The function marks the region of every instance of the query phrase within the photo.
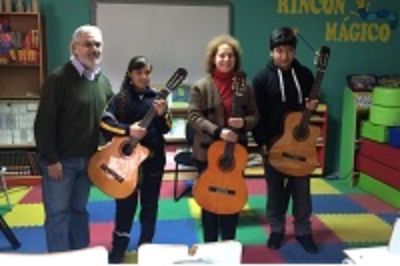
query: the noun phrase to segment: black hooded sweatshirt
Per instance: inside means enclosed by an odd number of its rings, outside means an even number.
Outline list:
[[[260,119],[252,131],[254,139],[258,145],[267,145],[267,148],[270,148],[274,140],[283,134],[283,129],[285,114],[289,112],[303,110],[305,105],[305,99],[309,96],[314,80],[312,72],[306,67],[302,65],[295,59],[290,70],[280,70],[272,61],[267,64],[265,68],[256,75],[253,80],[253,85],[256,101],[258,107]]]

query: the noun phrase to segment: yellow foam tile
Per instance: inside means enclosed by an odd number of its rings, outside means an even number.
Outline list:
[[[189,200],[188,198],[188,203],[190,212],[192,217],[196,219],[199,219],[201,216],[201,209],[200,207],[197,203],[194,198],[190,198]]]
[[[201,208],[197,203],[194,198],[190,198],[189,200],[188,198],[188,203],[190,212],[192,217],[196,219],[200,219],[201,215]],[[245,215],[248,214],[251,209],[250,205],[247,202],[246,204],[242,211],[243,213],[241,214]]]
[[[263,166],[258,166],[254,167],[246,167],[245,170],[245,176],[263,176],[264,174],[264,170]]]
[[[44,209],[43,204],[36,203],[38,204],[19,204],[14,207],[11,211],[7,213],[4,217],[8,224],[12,227],[19,227],[42,226],[44,223]]]
[[[251,208],[249,204],[247,202],[243,209],[242,211],[243,211],[247,212],[251,210]]]
[[[33,187],[13,187],[7,189],[7,194],[9,198],[10,202],[12,205],[16,204],[23,199],[32,188]],[[4,196],[2,191],[0,191],[0,205],[7,204],[6,201],[6,197]]]
[[[380,218],[372,214],[324,214],[322,215],[318,215],[319,220],[321,221],[329,228],[343,241],[349,243],[372,242],[387,242],[390,238],[392,228]]]
[[[124,260],[123,258],[123,263],[137,264],[138,262],[138,255],[137,251],[129,251],[131,252],[126,252],[125,255]]]
[[[340,194],[342,193],[324,180],[319,178],[317,179],[313,178],[315,179],[311,179],[311,194]]]

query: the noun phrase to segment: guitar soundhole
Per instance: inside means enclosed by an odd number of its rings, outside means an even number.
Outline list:
[[[234,167],[234,161],[232,157],[225,156],[223,156],[219,158],[219,168],[223,170],[224,171],[229,171],[233,169]]]
[[[131,142],[127,141],[121,144],[121,150],[122,154],[126,156],[130,156],[132,153],[135,147]]]
[[[297,126],[293,131],[293,138],[298,141],[302,141],[306,140],[309,136],[309,132],[308,128],[305,129],[299,126]]]

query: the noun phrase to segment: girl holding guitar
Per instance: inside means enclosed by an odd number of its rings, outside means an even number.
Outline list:
[[[191,89],[191,95],[188,118],[190,125],[195,129],[195,134],[193,148],[194,159],[196,160],[198,169],[200,174],[204,173],[208,166],[220,158],[207,157],[207,150],[214,141],[222,140],[228,143],[240,143],[245,145],[247,140],[246,136],[246,132],[252,129],[257,121],[257,112],[254,97],[249,85],[245,84],[241,86],[240,93],[241,102],[239,108],[242,114],[240,117],[231,117],[233,107],[234,81],[236,74],[240,69],[240,46],[238,41],[229,35],[220,35],[210,40],[206,50],[206,76],[195,82]],[[236,229],[238,222],[239,210],[232,213],[219,214],[213,211],[207,210],[202,205],[202,219],[204,242],[218,241],[219,237],[225,240],[235,239]],[[210,178],[220,179],[219,173],[215,172],[214,176],[211,174]],[[244,182],[241,188],[246,190],[247,197],[247,189]],[[203,176],[198,181],[194,188],[195,194],[196,185],[200,183]],[[214,193],[218,191],[212,191],[209,193]]]
[[[295,59],[295,52],[297,39],[291,28],[283,27],[274,30],[270,36],[270,51],[271,61],[255,76],[253,83],[260,119],[257,125],[253,130],[253,135],[258,145],[263,148],[263,153],[268,153],[275,139],[282,134],[285,115],[290,112],[303,110],[305,107],[313,111],[317,106],[318,100],[306,101],[314,82],[313,73]],[[283,240],[285,231],[285,217],[290,196],[293,201],[293,213],[296,238],[305,250],[310,253],[317,253],[318,249],[312,237],[310,218],[312,209],[310,190],[310,176],[300,177],[288,176],[278,171],[267,162],[265,166],[268,193],[267,212],[267,217],[270,227],[270,236],[267,245],[270,249],[279,249]]]
[[[158,205],[159,195],[165,162],[164,141],[163,134],[167,133],[171,127],[171,119],[168,112],[168,108],[165,99],[157,99],[157,93],[149,86],[152,69],[152,66],[148,59],[142,56],[135,56],[130,61],[120,91],[108,104],[101,118],[100,126],[107,140],[114,136],[131,136],[136,139],[140,140],[140,144],[150,150],[150,155],[144,160],[139,169],[139,179],[137,187],[128,197],[116,200],[115,228],[113,234],[112,249],[109,255],[109,263],[121,263],[125,252],[128,246],[130,238],[130,233],[139,198],[141,205],[140,219],[141,229],[138,245],[151,242],[154,235]],[[141,127],[140,122],[151,108],[154,108],[156,115],[147,128]]]

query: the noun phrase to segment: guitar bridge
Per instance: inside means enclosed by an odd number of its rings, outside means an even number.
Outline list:
[[[122,177],[112,169],[107,166],[108,165],[103,164],[99,167],[108,174],[112,176],[117,182],[122,183],[124,180],[124,178]]]
[[[283,152],[282,155],[283,157],[294,160],[302,162],[305,162],[306,160],[306,158],[305,157],[292,154],[285,152]]]
[[[213,186],[210,186],[209,189],[210,192],[220,193],[230,195],[232,196],[236,194],[236,192],[234,190],[222,188],[217,187]]]

